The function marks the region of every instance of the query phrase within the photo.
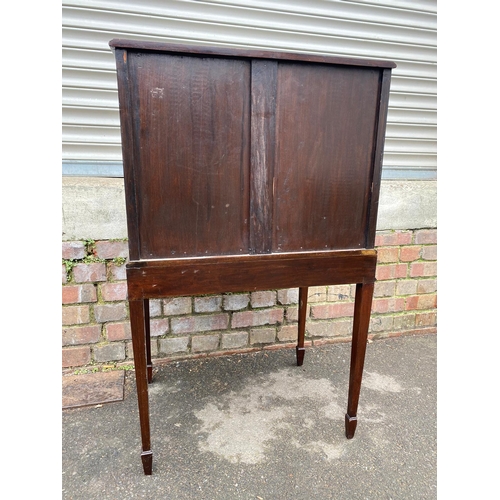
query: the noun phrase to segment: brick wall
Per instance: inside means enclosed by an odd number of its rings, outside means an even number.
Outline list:
[[[173,298],[150,301],[152,348],[153,357],[163,359],[285,347],[296,345],[298,288],[245,293]],[[134,363],[128,314],[125,263],[128,252],[127,241],[72,241],[63,243],[62,290],[62,321],[63,333],[62,366],[64,371]],[[413,333],[432,333],[436,332],[437,300],[437,233],[435,229],[410,231],[390,231],[377,233],[378,263],[370,329],[371,338],[392,336]],[[306,325],[306,345],[318,345],[331,342],[348,341],[351,335],[355,285],[309,287],[308,309]]]

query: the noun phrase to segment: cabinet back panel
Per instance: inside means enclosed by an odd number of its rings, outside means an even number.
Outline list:
[[[292,251],[360,248],[365,246],[375,137],[378,115],[379,91],[379,70],[348,67],[281,62],[278,68],[276,134],[277,140],[275,170],[274,237],[273,251]]]
[[[134,171],[137,190],[141,195],[137,200],[140,259],[248,253],[249,159],[249,101],[250,63],[243,60],[133,53],[128,56],[132,93],[136,100],[133,104],[136,144],[136,151],[140,165],[136,165]]]

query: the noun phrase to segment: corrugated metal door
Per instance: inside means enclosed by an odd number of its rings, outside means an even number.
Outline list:
[[[189,44],[221,45],[235,47],[245,47],[394,60],[398,66],[393,72],[390,99],[383,174],[384,178],[427,179],[436,177],[437,37],[437,0],[336,1],[332,0],[213,0],[209,1],[173,0],[76,0],[63,2],[63,71],[63,174],[122,176],[118,102],[114,57],[107,43],[113,38],[167,41]]]

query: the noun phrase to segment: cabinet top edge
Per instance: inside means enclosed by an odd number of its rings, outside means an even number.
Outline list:
[[[237,58],[245,58],[272,59],[288,61],[310,62],[317,63],[356,66],[380,68],[394,68],[397,66],[393,61],[344,57],[338,56],[264,50],[208,46],[201,45],[199,46],[147,41],[141,41],[126,39],[113,39],[109,42],[109,46],[114,49],[126,49],[140,51],[165,52],[175,54],[188,54],[202,56],[217,56]]]

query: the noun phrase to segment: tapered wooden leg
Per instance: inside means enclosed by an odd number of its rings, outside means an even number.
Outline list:
[[[148,383],[151,383],[153,378],[152,362],[151,351],[151,345],[150,324],[150,320],[149,299],[144,299],[144,305],[145,327],[146,349],[146,359],[147,371]]]
[[[307,306],[308,292],[308,287],[299,287],[299,300],[298,323],[298,341],[296,349],[297,366],[302,366],[304,358],[305,350],[304,344],[305,334],[305,327]]]
[[[133,300],[129,302],[130,317],[136,381],[142,444],[142,450],[141,457],[143,465],[144,474],[148,475],[152,475],[152,456],[150,434],[148,391],[148,379],[146,359],[146,325],[145,300]]]
[[[345,416],[345,421],[346,437],[349,439],[353,438],[357,424],[357,412],[366,348],[369,326],[373,293],[374,287],[374,283],[357,284],[356,288],[355,305],[353,323],[353,330],[351,356],[349,386],[348,403],[347,412]]]

